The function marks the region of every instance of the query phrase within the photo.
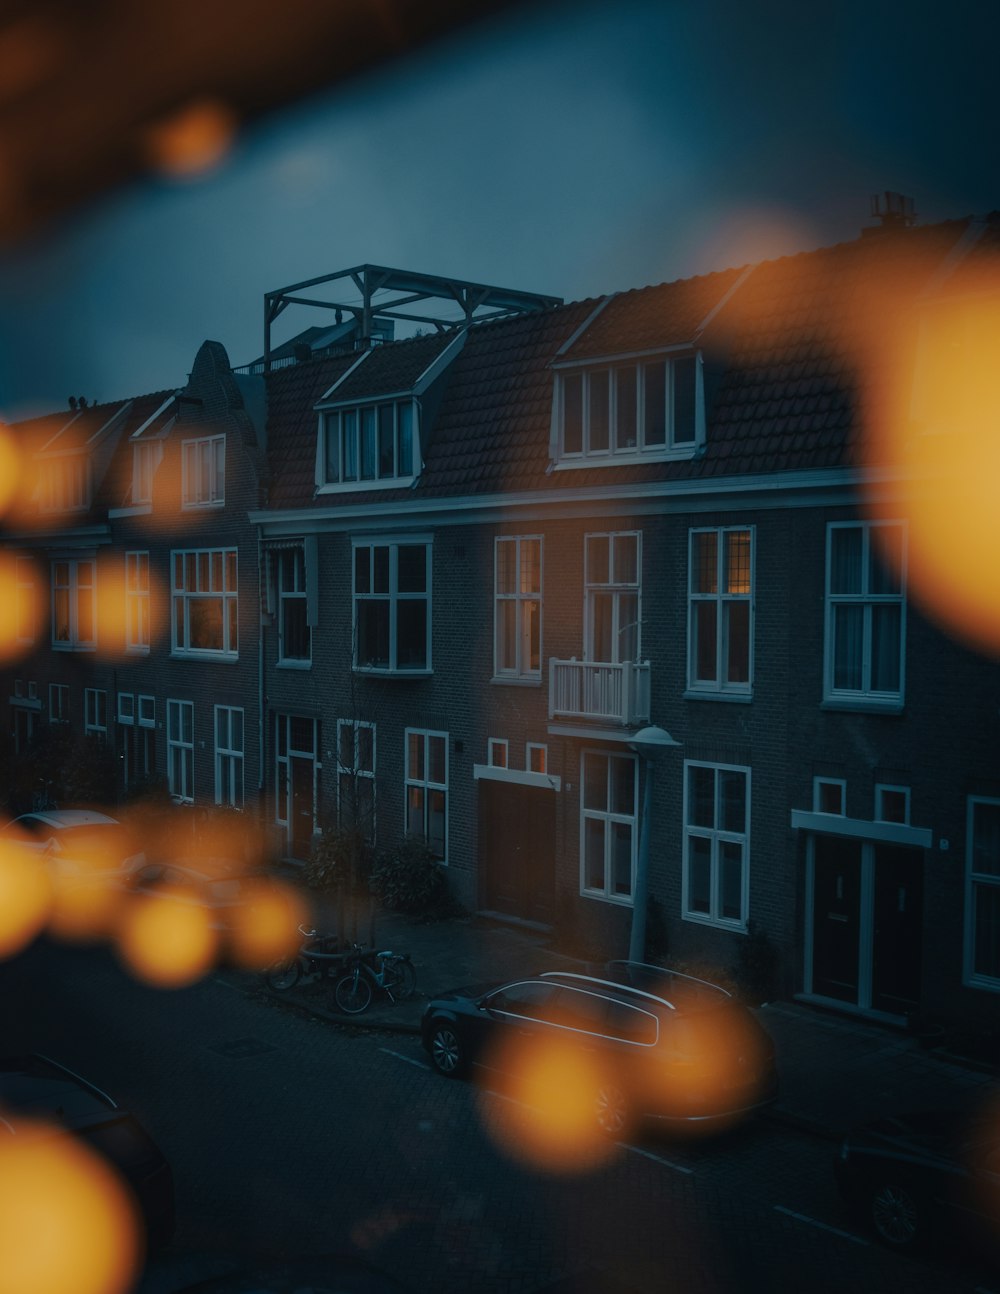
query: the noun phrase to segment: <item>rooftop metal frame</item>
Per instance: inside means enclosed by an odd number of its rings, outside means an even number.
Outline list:
[[[365,264],[300,282],[266,293],[264,300],[264,372],[271,369],[271,325],[289,305],[300,305],[353,314],[358,323],[357,337],[366,341],[372,338],[374,320],[378,318],[430,324],[440,332],[467,326],[473,322],[539,311],[563,304],[562,298],[374,265]],[[320,299],[298,295],[303,290],[350,279],[361,298],[361,302]],[[462,317],[454,319],[402,309],[426,301],[436,301],[458,307]],[[377,294],[390,294],[390,299],[377,301]]]

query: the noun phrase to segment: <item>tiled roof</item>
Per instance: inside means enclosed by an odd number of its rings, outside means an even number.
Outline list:
[[[271,469],[270,508],[282,508],[313,503],[318,416],[314,407],[328,389],[357,359],[355,352],[310,361],[275,370],[266,376],[268,404],[268,444]]]
[[[580,337],[559,358],[559,362],[626,354],[693,341],[700,326],[736,283],[743,271],[738,268],[617,294],[607,301]]]
[[[455,338],[454,331],[434,334],[376,346],[367,352],[363,361],[330,396],[332,402],[339,403],[410,391],[430,365]]]

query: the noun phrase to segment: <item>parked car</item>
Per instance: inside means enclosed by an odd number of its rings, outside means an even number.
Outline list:
[[[0,1060],[0,1136],[18,1136],[18,1118],[49,1121],[84,1141],[118,1171],[132,1191],[145,1225],[147,1246],[152,1250],[170,1242],[175,1224],[173,1176],[167,1160],[136,1119],[100,1089],[66,1067],[42,1055],[34,1054]]]
[[[772,1101],[779,1090],[773,1043],[754,1015],[723,989],[700,979],[633,962],[609,963],[602,978],[556,971],[518,979],[484,991],[461,989],[430,1001],[422,1017],[422,1042],[436,1070],[449,1078],[464,1073],[475,1062],[501,1069],[517,1064],[518,1046],[504,1045],[513,1040],[530,1048],[556,1040],[598,1060],[601,1077],[593,1094],[596,1121],[603,1132],[617,1137],[633,1119],[660,1119],[678,1128],[713,1130],[730,1126]]]
[[[15,840],[27,848],[47,856],[60,870],[93,874],[116,874],[128,878],[146,863],[146,856],[128,827],[116,819],[98,811],[78,809],[53,809],[21,815],[0,828],[0,839]]]
[[[1000,1123],[979,1113],[933,1110],[883,1118],[853,1130],[844,1138],[834,1164],[837,1186],[850,1209],[884,1244],[902,1251],[917,1250],[932,1241],[956,1235],[998,1252],[997,1240],[1000,1233]]]
[[[233,863],[215,859],[205,861],[201,866],[182,864],[147,864],[136,873],[128,889],[136,895],[155,894],[169,888],[180,902],[201,906],[210,914],[212,927],[221,933],[228,931],[239,916],[259,896],[261,884],[268,884],[264,874],[242,875]]]

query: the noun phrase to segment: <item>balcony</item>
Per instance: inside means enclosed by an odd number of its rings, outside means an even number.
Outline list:
[[[595,721],[626,726],[648,722],[650,717],[650,662],[613,664],[549,658],[549,716]]]

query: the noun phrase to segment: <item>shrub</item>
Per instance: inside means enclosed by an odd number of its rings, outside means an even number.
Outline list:
[[[731,968],[731,972],[739,987],[742,996],[755,1005],[771,1000],[776,994],[778,983],[778,953],[768,934],[751,920],[746,934],[739,942],[736,957]]]
[[[380,854],[371,875],[371,889],[386,909],[430,917],[449,914],[452,906],[443,869],[424,839],[407,835],[394,848]]]

